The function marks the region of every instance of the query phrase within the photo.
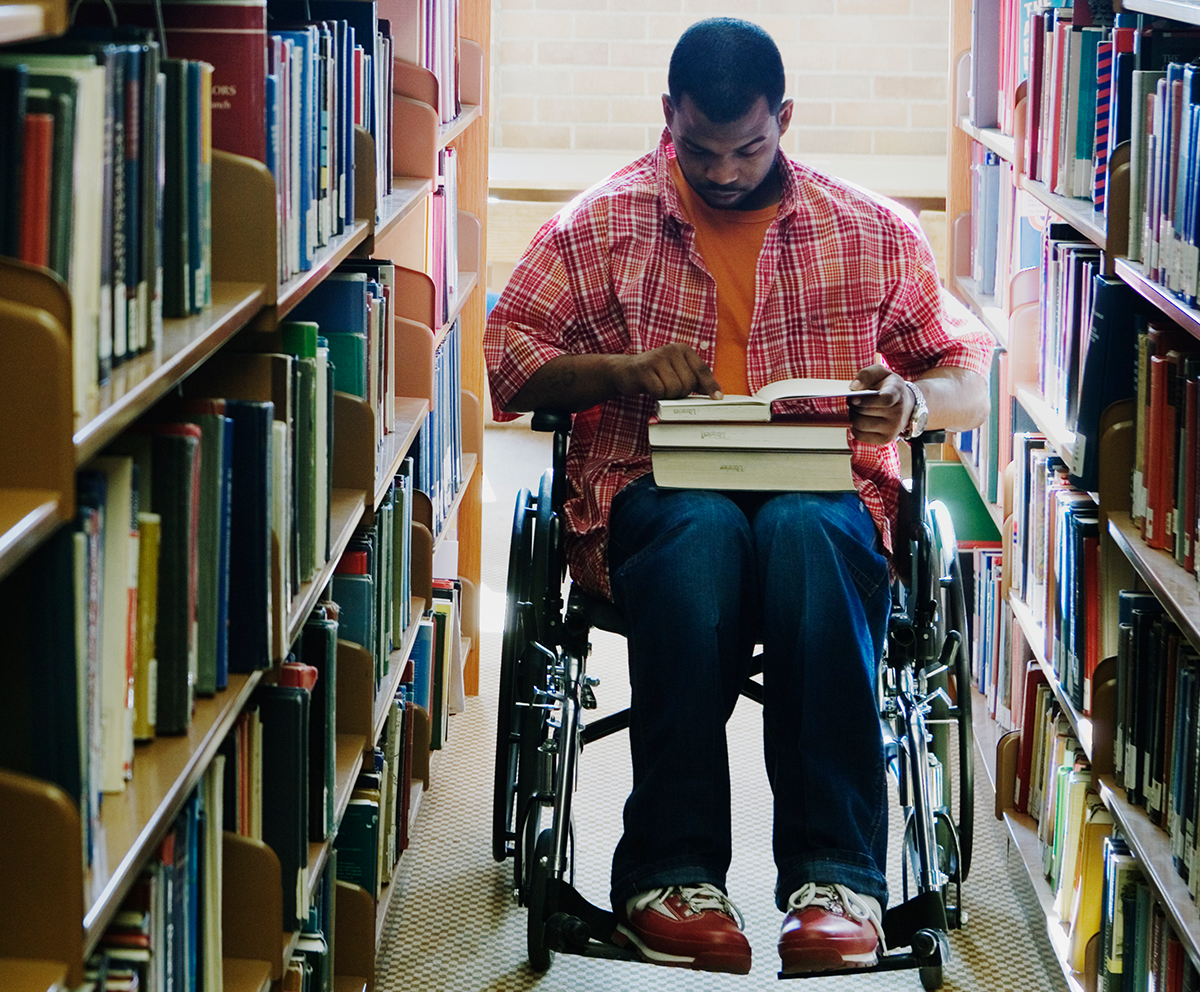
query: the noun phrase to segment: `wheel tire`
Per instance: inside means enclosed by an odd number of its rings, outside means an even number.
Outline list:
[[[956,702],[953,712],[957,720],[958,740],[958,784],[959,796],[957,826],[959,845],[959,877],[955,880],[965,882],[970,871],[973,842],[974,808],[974,751],[969,649],[966,642],[967,621],[965,599],[959,561],[956,557],[951,572],[952,582],[948,592],[950,629],[959,631],[964,640],[958,651],[955,668]]]
[[[919,969],[919,975],[922,987],[927,992],[935,992],[943,987],[943,965],[937,965],[921,966]]]
[[[525,638],[519,604],[527,601],[531,574],[532,527],[528,525],[527,519],[534,504],[528,491],[523,489],[517,496],[508,562],[505,612],[498,700],[493,805],[492,851],[494,860],[503,861],[515,851],[517,823],[521,815],[516,801],[520,734],[520,722],[517,708],[519,660],[524,650]]]
[[[552,856],[553,830],[546,827],[538,836],[529,865],[526,903],[527,907],[527,955],[530,969],[540,973],[548,970],[553,962],[554,952],[545,945],[545,925],[548,898],[549,862]]]

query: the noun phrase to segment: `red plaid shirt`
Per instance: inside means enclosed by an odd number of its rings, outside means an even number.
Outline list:
[[[932,253],[914,218],[872,195],[792,161],[781,154],[782,196],[776,221],[769,226],[757,264],[755,305],[747,356],[750,390],[785,377],[851,378],[878,359],[905,378],[916,378],[936,365],[960,367],[988,377],[993,344],[985,329],[940,288]],[[680,341],[712,362],[717,328],[716,285],[694,245],[694,230],[683,218],[668,164],[674,152],[666,130],[658,148],[575,199],[543,227],[531,242],[488,321],[483,341],[495,416],[500,422],[516,416],[502,411],[531,375],[547,361],[563,353],[635,354]],[[607,528],[611,500],[624,485],[652,470],[646,428],[655,400],[642,396],[614,399],[576,414],[567,465],[572,491],[565,506],[570,571],[587,589],[608,595]],[[873,446],[852,442],[855,484],[889,551],[901,484],[897,445]]]

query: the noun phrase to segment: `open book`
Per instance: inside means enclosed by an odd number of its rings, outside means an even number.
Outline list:
[[[818,399],[878,395],[875,390],[851,390],[849,381],[834,379],[806,378],[792,378],[769,383],[751,396],[726,394],[721,400],[715,400],[703,395],[695,395],[677,399],[658,400],[656,414],[660,421],[683,420],[706,421],[769,421],[771,417],[771,403],[782,400]]]

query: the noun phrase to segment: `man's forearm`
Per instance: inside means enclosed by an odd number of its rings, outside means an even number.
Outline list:
[[[560,355],[548,361],[537,370],[507,405],[506,411],[514,413],[541,408],[553,408],[573,412],[583,410],[613,398],[619,394],[614,377],[614,360],[620,356],[600,355]]]
[[[974,429],[987,418],[990,405],[987,382],[977,374],[964,369],[953,367],[936,367],[914,381],[923,392],[929,408],[928,428],[957,431]]]

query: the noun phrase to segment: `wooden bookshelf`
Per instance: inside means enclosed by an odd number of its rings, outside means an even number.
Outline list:
[[[1200,5],[1192,0],[1124,0],[1123,9],[1132,12],[1146,13],[1158,17],[1163,17],[1195,25],[1200,25]]]
[[[183,735],[159,737],[135,749],[133,777],[122,794],[105,795],[100,820],[102,839],[98,846],[97,861],[85,886],[85,958],[92,952],[142,867],[170,827],[259,682],[262,673],[229,674],[228,687],[211,698],[197,699],[189,732]]]
[[[967,117],[960,117],[958,123],[958,128],[974,140],[1004,160],[1010,162],[1016,162],[1016,149],[1014,136],[1005,134],[996,128],[979,128],[974,126]]]
[[[241,959],[225,958],[223,961],[222,976],[224,992],[269,992],[271,985],[270,967],[266,962]]]
[[[368,743],[371,747],[381,736],[392,701],[415,642],[421,616],[425,606],[425,599],[413,597],[409,614],[413,618],[404,632],[399,646],[390,653],[388,674],[384,679],[374,697],[372,716],[372,736]]]
[[[1009,603],[1015,618],[1032,650],[1036,661],[1045,674],[1057,702],[1070,721],[1077,737],[1089,760],[1093,760],[1095,736],[1093,722],[1076,708],[1065,691],[1053,666],[1046,656],[1046,638],[1043,625],[1035,618],[1027,605],[1015,593],[1010,592]]]
[[[333,787],[335,795],[335,809],[334,822],[325,841],[309,843],[309,860],[305,881],[305,898],[311,903],[332,849],[337,831],[350,800],[354,785],[361,771],[367,742],[365,736],[339,733],[336,737],[335,781]]]
[[[4,577],[30,552],[47,538],[60,525],[59,494],[51,490],[0,488],[0,578]]]
[[[367,986],[367,981],[364,977],[344,976],[334,976],[334,992],[366,992]]]
[[[1138,858],[1144,873],[1177,934],[1193,960],[1200,959],[1200,912],[1191,897],[1187,884],[1174,869],[1169,836],[1149,820],[1143,807],[1130,804],[1123,789],[1111,775],[1101,775],[1099,782],[1100,794],[1123,835]]]
[[[0,987],[7,992],[58,992],[66,988],[68,970],[64,964],[58,962],[28,959],[18,959],[0,958]]]
[[[100,389],[96,402],[77,423],[74,436],[76,463],[82,465],[113,440],[138,417],[181,382],[188,374],[210,357],[261,310],[267,293],[263,284],[239,282],[213,282],[213,307],[190,318],[164,320],[162,349],[140,355],[116,367],[108,384]]]
[[[288,644],[295,641],[328,583],[364,512],[364,498],[362,493],[346,489],[333,488],[331,497],[329,528],[330,551],[329,560],[324,563],[311,581],[304,582],[293,597],[288,616]]]
[[[1196,645],[1200,645],[1200,589],[1195,576],[1186,572],[1168,551],[1150,548],[1142,541],[1140,530],[1134,523],[1127,512],[1108,511],[1109,533],[1133,566],[1137,574],[1163,605],[1167,613],[1189,640]]]
[[[386,435],[379,449],[375,472],[374,507],[378,506],[384,497],[387,489],[392,483],[401,463],[415,440],[428,415],[430,406],[428,399],[417,399],[406,397],[397,397],[395,403],[395,421],[393,431]]]
[[[1191,307],[1160,284],[1149,279],[1144,273],[1142,265],[1124,258],[1117,258],[1115,263],[1117,275],[1142,297],[1195,337],[1200,338],[1200,310]]]
[[[1103,251],[1108,249],[1107,227],[1104,212],[1096,210],[1092,201],[1061,196],[1052,192],[1047,185],[1022,175],[1020,179],[1021,187],[1056,215],[1076,229],[1081,234]]]
[[[276,308],[276,316],[281,320],[318,285],[344,261],[350,257],[366,237],[369,225],[368,221],[360,219],[347,231],[333,238],[328,246],[324,248],[311,269],[297,274],[280,286]]]
[[[475,473],[476,468],[479,462],[478,456],[473,453],[464,451],[462,458],[462,470],[463,482],[456,494],[445,517],[443,522],[453,520],[463,503]],[[438,548],[448,529],[444,525],[434,536],[434,548]]]
[[[1008,318],[995,295],[984,295],[978,292],[977,283],[971,277],[959,275],[954,278],[953,287],[958,295],[981,321],[1002,348],[1008,348]]]
[[[1058,414],[1043,397],[1036,385],[1016,385],[1015,390],[1017,400],[1033,420],[1039,431],[1044,434],[1048,442],[1059,456],[1069,465],[1073,463],[1075,444],[1075,432],[1069,429]]]

